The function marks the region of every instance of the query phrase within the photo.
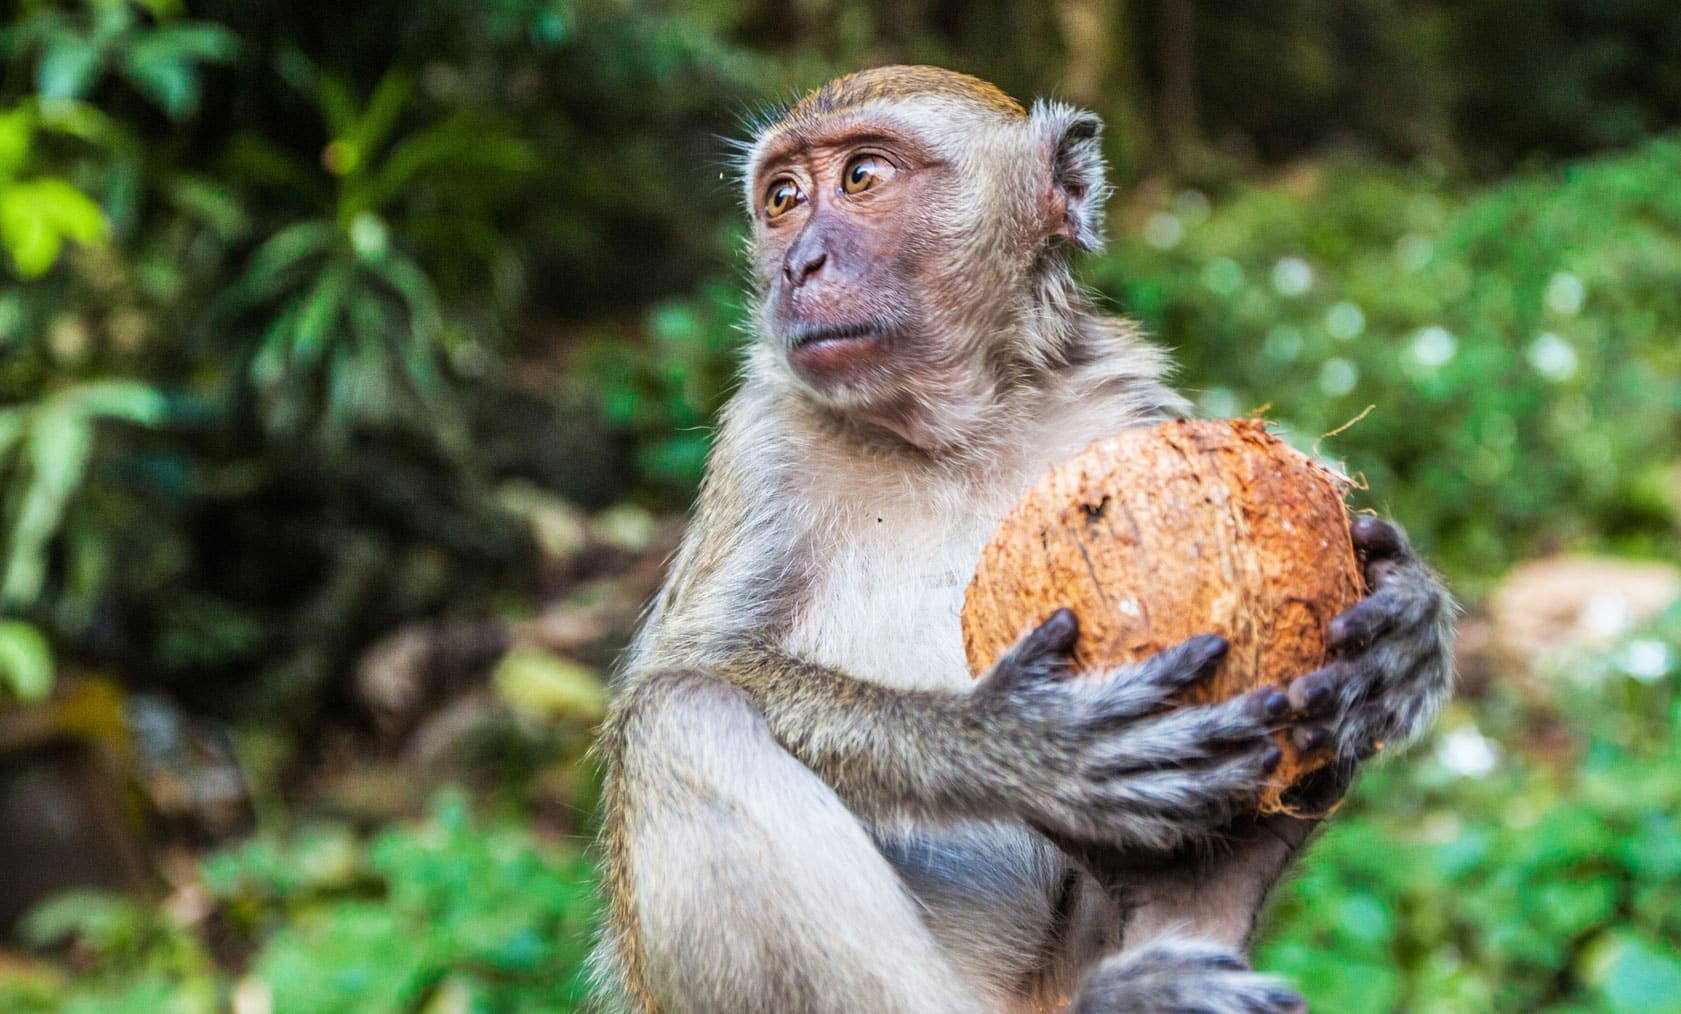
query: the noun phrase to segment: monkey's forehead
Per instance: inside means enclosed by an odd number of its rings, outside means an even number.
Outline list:
[[[927,97],[939,97],[975,104],[1007,119],[1025,119],[1028,114],[1023,106],[996,86],[977,77],[932,66],[895,65],[868,69],[837,78],[810,92],[791,108],[773,125],[772,130],[811,125],[835,114],[876,102]]]

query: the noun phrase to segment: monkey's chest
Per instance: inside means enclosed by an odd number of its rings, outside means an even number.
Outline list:
[[[814,561],[816,571],[790,631],[788,647],[796,653],[861,678],[904,688],[963,688],[971,683],[963,652],[960,615],[967,584],[995,519],[976,517],[906,521],[870,514],[858,525],[830,539]]]

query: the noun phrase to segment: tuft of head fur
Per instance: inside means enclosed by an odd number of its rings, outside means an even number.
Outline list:
[[[989,82],[973,76],[937,67],[916,65],[892,65],[858,71],[833,80],[810,92],[782,115],[775,128],[803,125],[878,101],[902,99],[917,96],[938,96],[979,106],[1008,119],[1026,119],[1027,112],[1020,103]]]

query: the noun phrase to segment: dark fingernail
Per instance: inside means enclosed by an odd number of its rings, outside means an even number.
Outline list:
[[[1280,748],[1275,745],[1268,747],[1261,756],[1260,761],[1263,771],[1270,773],[1278,767],[1282,760],[1283,755]]]
[[[1329,730],[1321,726],[1302,726],[1295,728],[1292,732],[1292,741],[1298,751],[1304,753],[1311,753],[1321,749],[1329,743],[1330,737]]]
[[[1370,558],[1396,555],[1401,549],[1401,538],[1398,530],[1392,525],[1378,518],[1364,515],[1354,519],[1350,525],[1350,534],[1355,546]]]
[[[1331,686],[1325,682],[1316,682],[1307,689],[1304,694],[1304,702],[1309,713],[1316,713],[1322,710],[1330,704],[1333,692]]]
[[[1299,1011],[1305,1009],[1305,1003],[1300,996],[1292,992],[1281,990],[1276,990],[1267,992],[1267,1003],[1270,1007],[1280,1011]]]
[[[1228,655],[1230,646],[1228,640],[1218,635],[1201,635],[1197,638],[1199,649],[1207,653],[1207,658],[1200,669],[1202,674],[1210,673],[1220,665]]]
[[[1288,697],[1282,692],[1276,690],[1267,694],[1263,700],[1263,705],[1267,718],[1276,720],[1283,718],[1289,714],[1290,708]]]
[[[1078,632],[1078,620],[1076,615],[1070,608],[1058,608],[1039,627],[1053,648],[1065,648],[1071,645]]]

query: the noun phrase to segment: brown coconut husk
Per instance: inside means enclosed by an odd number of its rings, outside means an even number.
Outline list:
[[[1266,685],[1280,686],[1325,664],[1325,624],[1361,597],[1363,585],[1343,498],[1350,481],[1268,433],[1263,419],[1175,421],[1098,440],[1040,480],[1010,513],[983,552],[961,615],[970,670],[978,676],[1022,633],[1060,607],[1073,608],[1081,623],[1072,658],[1080,670],[1096,674],[1140,660],[1198,634],[1217,633],[1229,639],[1232,650],[1215,675],[1184,693],[1186,704],[1225,700]],[[1260,806],[1264,814],[1288,809],[1279,797],[1297,778],[1329,762],[1326,751],[1304,757],[1281,735],[1284,757]]]

